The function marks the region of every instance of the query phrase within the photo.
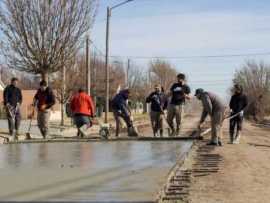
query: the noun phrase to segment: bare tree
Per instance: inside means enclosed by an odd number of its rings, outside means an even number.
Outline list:
[[[84,35],[90,28],[93,22],[96,11],[97,0],[10,0],[4,0],[1,2],[0,17],[1,30],[4,35],[1,45],[3,53],[7,60],[7,64],[9,67],[36,74],[41,74],[43,80],[47,80],[49,73],[57,72],[72,59],[80,47]]]
[[[164,88],[166,90],[168,89],[175,79],[177,73],[175,67],[167,61],[161,59],[158,59],[151,61],[149,65],[150,75],[150,82],[153,83],[157,83],[161,84]]]
[[[247,114],[253,116],[255,120],[259,120],[265,116],[265,115],[270,113],[270,66],[262,62],[258,63],[255,61],[247,61],[240,70],[236,71],[233,81],[234,83],[238,83],[242,85],[246,94],[247,94],[249,102],[248,108],[246,110]]]
[[[34,89],[38,88],[39,79],[33,75],[31,74],[20,71],[13,69],[15,70],[10,71],[10,69],[4,66],[3,65],[0,69],[0,80],[5,84],[3,85],[8,85],[10,82],[11,78],[15,77],[19,79],[19,87],[22,89],[27,90]]]

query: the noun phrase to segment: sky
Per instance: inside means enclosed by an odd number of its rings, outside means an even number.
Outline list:
[[[145,70],[152,57],[163,57],[171,62],[176,68],[178,72],[183,72],[187,74],[189,84],[194,92],[196,88],[200,88],[217,93],[224,98],[228,96],[228,90],[232,84],[232,79],[235,72],[238,69],[248,60],[264,61],[270,64],[270,55],[260,55],[260,53],[270,53],[270,15],[269,11],[270,7],[270,0],[264,0],[257,1],[253,0],[146,0],[135,0],[113,10],[111,19],[110,52],[110,56],[121,56],[120,58],[126,62],[128,56],[133,63],[140,64]],[[104,53],[105,45],[106,7],[122,2],[122,0],[100,0],[97,16],[91,32],[91,38],[97,48]],[[226,57],[196,57],[199,56],[222,56],[226,54]],[[243,56],[229,56],[227,55],[245,55]]]

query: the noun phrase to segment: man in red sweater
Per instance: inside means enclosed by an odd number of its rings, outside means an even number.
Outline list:
[[[75,123],[78,129],[78,133],[77,135],[82,137],[85,136],[84,130],[82,130],[86,127],[88,128],[92,126],[91,117],[94,117],[95,113],[95,107],[92,98],[87,94],[85,92],[82,88],[80,88],[77,93],[74,94],[71,100],[71,109],[73,114],[74,120]]]

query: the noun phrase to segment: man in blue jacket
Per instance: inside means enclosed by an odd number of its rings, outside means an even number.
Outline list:
[[[156,85],[155,87],[155,91],[150,94],[146,99],[147,104],[148,103],[151,103],[151,109],[150,116],[153,132],[155,138],[157,134],[159,130],[159,133],[160,137],[164,136],[163,135],[163,121],[164,111],[167,107],[167,99],[165,95],[161,90],[161,86],[160,85]]]
[[[11,137],[11,139],[16,140],[19,133],[20,121],[21,121],[20,106],[22,103],[22,95],[21,90],[17,87],[18,81],[18,79],[16,78],[12,78],[11,80],[11,84],[7,86],[4,90],[3,95],[4,100],[4,104],[6,108],[7,112],[7,116],[9,129],[9,133]]]
[[[116,123],[116,130],[115,134],[117,138],[119,136],[120,124],[120,118],[122,118],[125,122],[127,126],[128,132],[128,136],[138,136],[137,133],[134,128],[133,125],[131,118],[131,113],[127,103],[129,96],[130,92],[128,88],[122,90],[117,94],[115,96],[112,100],[112,107],[114,116]]]

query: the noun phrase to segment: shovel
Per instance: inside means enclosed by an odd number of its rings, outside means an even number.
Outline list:
[[[27,133],[26,134],[25,140],[26,138],[26,140],[30,140],[31,138],[30,131],[32,126],[32,122],[34,115],[34,109],[32,113],[29,117],[30,117],[30,121]]]

